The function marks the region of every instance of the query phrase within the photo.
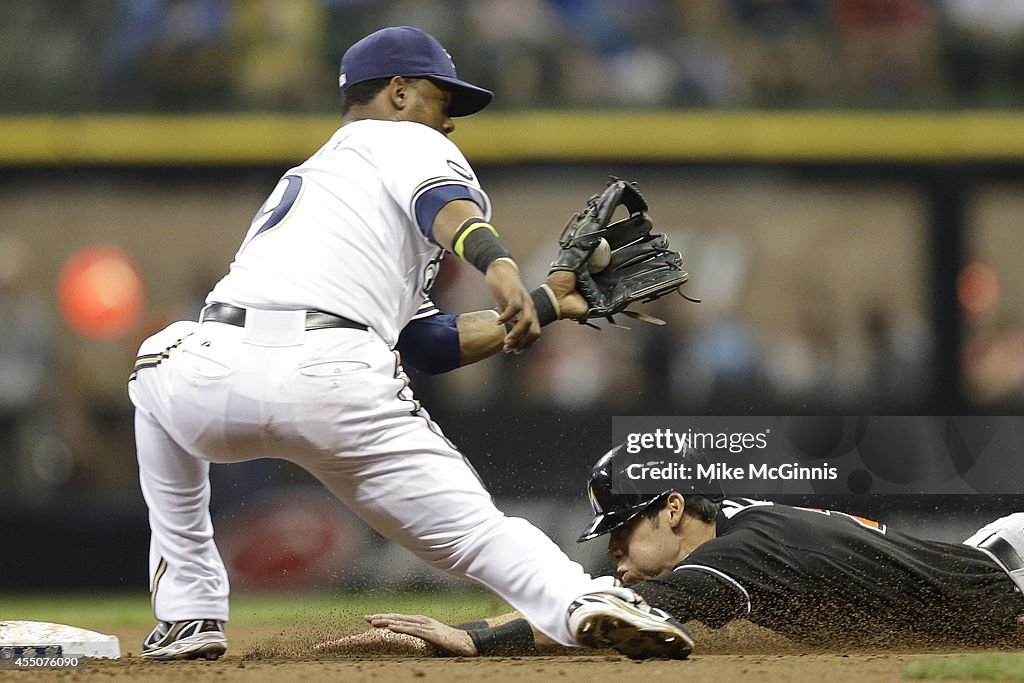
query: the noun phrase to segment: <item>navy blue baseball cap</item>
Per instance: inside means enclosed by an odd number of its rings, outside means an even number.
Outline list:
[[[397,76],[412,77],[426,77],[446,85],[452,91],[452,100],[448,113],[452,117],[466,116],[478,112],[489,104],[493,97],[493,92],[458,79],[452,58],[436,38],[415,27],[401,26],[381,29],[358,41],[347,50],[341,60],[339,84],[344,94],[352,85],[374,79]]]

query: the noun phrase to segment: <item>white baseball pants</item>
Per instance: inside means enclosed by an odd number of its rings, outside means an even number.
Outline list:
[[[592,579],[544,534],[523,519],[509,518],[497,509],[471,467],[416,402],[394,352],[373,332],[349,329],[305,331],[303,312],[248,310],[245,328],[219,323],[178,322],[144,342],[129,393],[136,408],[136,437],[142,490],[149,509],[151,531],[150,566],[154,611],[158,620],[173,621],[197,618],[227,619],[229,584],[225,568],[216,546],[209,511],[209,462],[228,463],[266,457],[288,459],[312,473],[377,532],[399,543],[436,568],[475,581],[499,595],[548,636],[563,644],[573,644],[566,622],[566,609],[578,595],[610,586],[610,578]]]
[[[1024,593],[1024,513],[1013,513],[985,525],[962,543],[982,550],[1002,568],[1006,571],[1020,590]]]

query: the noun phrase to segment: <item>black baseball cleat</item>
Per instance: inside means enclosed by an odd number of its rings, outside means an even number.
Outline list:
[[[198,619],[175,622],[159,622],[143,643],[142,657],[153,660],[189,660],[202,658],[208,660],[216,660],[227,651],[227,642],[222,621],[210,619]]]
[[[664,611],[651,607],[638,595],[631,590],[619,588],[612,591],[602,591],[583,595],[573,602],[569,609],[569,630],[579,645],[596,648],[612,648],[632,659],[664,658],[685,659],[691,653],[694,643],[692,635],[686,627]]]

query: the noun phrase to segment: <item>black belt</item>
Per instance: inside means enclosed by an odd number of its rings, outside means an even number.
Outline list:
[[[335,328],[346,328],[364,330],[368,329],[366,325],[327,312],[316,310],[305,310],[306,331]],[[245,327],[246,309],[223,303],[212,303],[205,307],[201,315],[201,322],[212,321],[239,327]]]
[[[978,545],[979,548],[986,550],[999,560],[1000,563],[1005,567],[1006,571],[1012,572],[1024,568],[1024,561],[1019,554],[1010,543],[997,535],[993,535]]]

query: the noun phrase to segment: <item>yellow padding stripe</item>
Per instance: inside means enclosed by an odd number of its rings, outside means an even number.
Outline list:
[[[179,346],[184,340],[184,338],[178,340],[173,344],[163,351],[155,354],[148,354],[137,357],[133,371],[127,380],[130,382],[136,379],[138,370],[145,368],[154,367],[160,364],[164,360],[169,358],[170,351]]]
[[[503,164],[538,161],[663,162],[716,161],[823,162],[910,162],[999,160],[1024,161],[1024,112],[1010,109],[900,112],[845,110],[730,110],[726,111],[660,110],[601,111],[597,110],[530,110],[484,113],[459,128],[454,138],[467,158],[479,163]],[[0,166],[157,165],[293,164],[318,149],[340,124],[335,114],[226,114],[72,115],[0,116]]]
[[[154,576],[151,592],[151,607],[155,610],[155,600],[157,591],[159,584],[167,569],[167,563],[165,559],[161,558]]]
[[[475,230],[481,228],[489,229],[496,237],[500,237],[496,229],[490,223],[480,221],[470,225],[462,231],[456,242],[453,246],[453,252],[459,257],[464,259],[464,243],[467,236]]]

